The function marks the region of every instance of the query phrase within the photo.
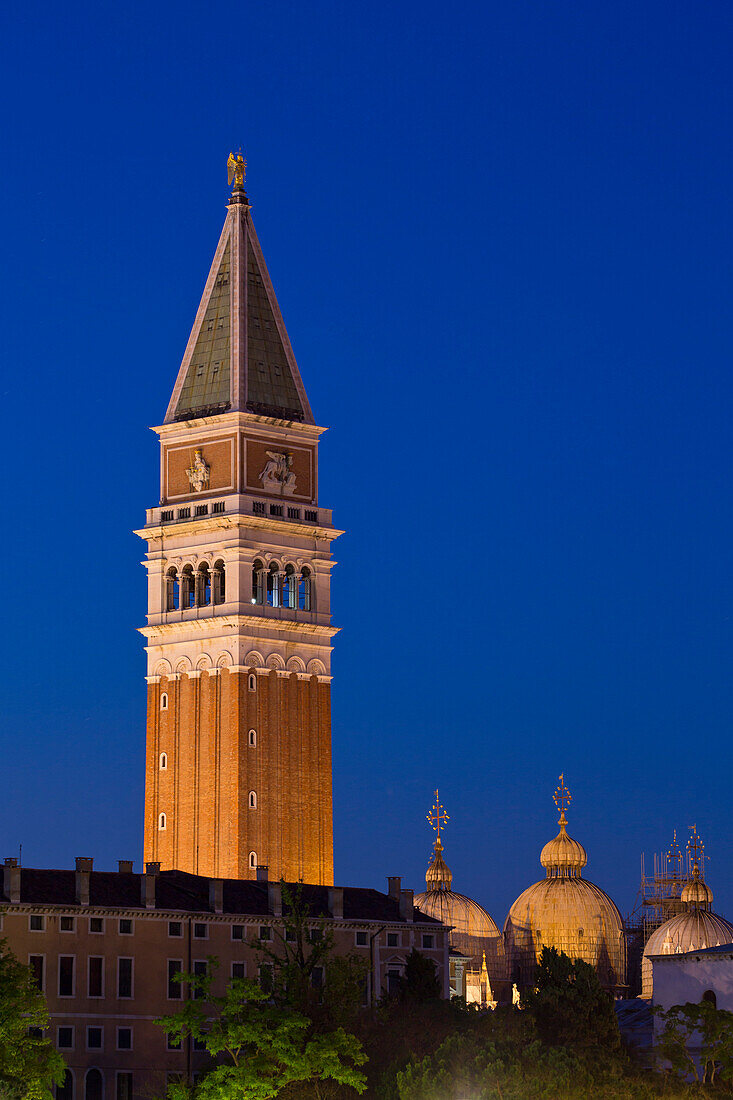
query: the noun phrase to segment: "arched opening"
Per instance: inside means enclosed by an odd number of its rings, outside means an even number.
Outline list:
[[[200,607],[207,606],[211,603],[211,573],[207,562],[202,562],[198,568],[196,579],[196,605]]]
[[[160,831],[166,830],[167,824],[166,814],[160,812],[158,822],[158,827]]]
[[[269,606],[276,607],[282,606],[282,577],[277,563],[272,562],[269,567],[267,574],[267,601]]]
[[[713,1007],[717,1007],[717,1000],[716,995],[714,991],[709,989],[704,992],[701,999],[702,1002],[710,1003]]]
[[[88,1071],[86,1075],[85,1088],[85,1100],[103,1100],[103,1088],[104,1084],[102,1074],[100,1070],[93,1068]]]
[[[254,871],[257,867],[257,856],[256,852],[252,851],[249,854],[249,868]]]
[[[250,790],[248,798],[249,809],[257,809],[257,797],[256,792]]]
[[[74,1079],[71,1071],[67,1069],[65,1073],[63,1083],[56,1086],[55,1095],[57,1100],[74,1100]]]
[[[177,610],[179,607],[180,589],[177,569],[171,566],[166,575],[166,608],[168,611]]]
[[[248,735],[248,741],[249,747],[256,747],[256,732],[254,729],[250,729]]]
[[[226,598],[226,584],[225,565],[222,560],[217,560],[214,565],[213,578],[213,600],[214,604],[221,604],[225,602]]]
[[[312,581],[310,569],[305,565],[301,572],[299,584],[299,590],[298,605],[300,610],[307,611],[312,611]]]
[[[196,598],[194,573],[191,565],[186,565],[183,570],[181,576],[181,599],[180,606],[181,610],[186,610],[194,607]]]
[[[263,563],[260,559],[256,559],[253,563],[252,572],[252,594],[251,603],[261,605],[264,603],[264,567]]]
[[[167,754],[164,752],[160,754],[160,759],[159,764],[160,770],[167,770]]]
[[[282,598],[283,606],[294,609],[297,605],[297,580],[294,566],[291,563],[286,566],[283,584],[283,589]]]
[[[161,694],[160,701],[160,710],[164,711],[168,709],[168,696],[165,692]]]
[[[250,673],[248,679],[248,690],[252,692],[256,691],[257,687],[257,679],[255,674]]]

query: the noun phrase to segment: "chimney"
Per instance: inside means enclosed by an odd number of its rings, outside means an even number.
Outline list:
[[[223,913],[223,879],[209,879],[209,907],[216,913]]]
[[[328,908],[333,920],[343,920],[343,887],[328,887]]]
[[[123,874],[128,874],[133,873],[133,860],[118,860],[118,873]]]
[[[256,881],[265,883],[268,882],[268,865],[258,865],[256,871]]]
[[[399,897],[399,904],[400,918],[411,923],[414,919],[414,891],[411,889],[401,889]]]
[[[3,885],[3,890],[4,894],[11,904],[18,904],[20,901],[20,885],[21,871],[16,857],[7,857],[4,862]]]
[[[145,873],[141,878],[141,903],[147,908],[155,908],[156,900],[156,885],[155,880],[160,871],[160,862],[150,862],[145,864]]]
[[[268,883],[268,910],[275,916],[282,917],[282,888],[280,883]]]
[[[87,857],[76,857],[75,863],[76,867],[75,880],[75,885],[76,903],[82,906],[89,906],[90,878],[93,867],[93,858]]]
[[[390,897],[397,901],[400,899],[401,881],[401,876],[395,877],[388,877],[388,893]]]

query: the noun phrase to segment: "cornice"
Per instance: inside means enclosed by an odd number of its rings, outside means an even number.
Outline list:
[[[150,428],[163,440],[173,439],[177,436],[184,438],[202,429],[209,431],[246,427],[273,430],[281,435],[293,434],[317,439],[329,429],[300,421],[289,421],[263,415],[241,411],[230,411],[213,415],[185,420],[173,421]]]
[[[227,630],[238,630],[242,628],[256,628],[260,634],[264,627],[269,630],[287,632],[297,635],[309,635],[323,639],[332,639],[341,628],[297,621],[268,619],[262,616],[242,615],[222,615],[188,620],[176,623],[161,624],[138,628],[139,632],[148,639],[159,638],[173,638],[193,632],[211,633],[212,626],[222,627]]]
[[[244,517],[240,514],[208,516],[195,519],[154,525],[132,531],[147,542],[163,541],[166,536],[186,536],[201,532],[247,528],[307,536],[312,538],[332,541],[346,532],[335,528],[298,522],[285,519],[272,520],[267,517],[253,516]]]

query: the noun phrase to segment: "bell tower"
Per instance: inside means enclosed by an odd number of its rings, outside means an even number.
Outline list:
[[[255,878],[258,864],[267,864],[270,877],[319,884],[333,883],[330,687],[331,624],[330,599],[331,541],[340,534],[318,499],[318,442],[323,429],[316,427],[253,224],[244,183],[245,161],[229,157],[232,197],[163,425],[154,429],[160,438],[160,504],[148,510],[146,526],[136,533],[147,542],[148,624],[140,630],[147,642],[147,729],[144,859],[172,868],[213,877]]]

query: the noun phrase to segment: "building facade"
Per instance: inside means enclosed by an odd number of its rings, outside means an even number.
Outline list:
[[[267,880],[267,869],[261,866],[256,881],[212,879],[176,871],[160,871],[157,864],[148,864],[145,874],[132,873],[132,863],[121,862],[119,872],[94,872],[91,859],[78,858],[75,871],[19,868],[15,859],[5,859],[0,910],[0,932],[20,962],[30,965],[47,1000],[51,1019],[51,1038],[67,1061],[68,1073],[65,1085],[57,1090],[57,1100],[137,1100],[165,1094],[167,1082],[178,1076],[190,1081],[208,1057],[188,1040],[180,1047],[172,1047],[155,1018],[177,1012],[189,991],[175,980],[176,972],[204,972],[209,955],[219,960],[212,992],[220,995],[233,976],[259,980],[262,960],[253,943],[260,940],[274,947],[274,930],[283,928],[283,895],[281,883]],[[370,889],[303,885],[303,895],[313,915],[313,927],[332,932],[335,955],[355,954],[367,960],[366,1005],[394,986],[403,973],[407,957],[414,946],[435,963],[444,996],[448,996],[448,930],[414,908],[412,891],[402,889],[400,878],[391,878],[387,894]],[[316,978],[328,986],[328,964]]]
[[[236,176],[224,224],[163,425],[154,429],[160,437],[160,501],[138,533],[147,543],[148,613],[145,628],[148,690],[144,857],[147,862],[213,877],[255,879],[259,864],[267,864],[272,878],[328,885],[333,882],[330,691],[332,626],[330,611],[331,542],[340,534],[318,497],[318,440],[324,429],[316,427],[253,224],[241,170]]]

